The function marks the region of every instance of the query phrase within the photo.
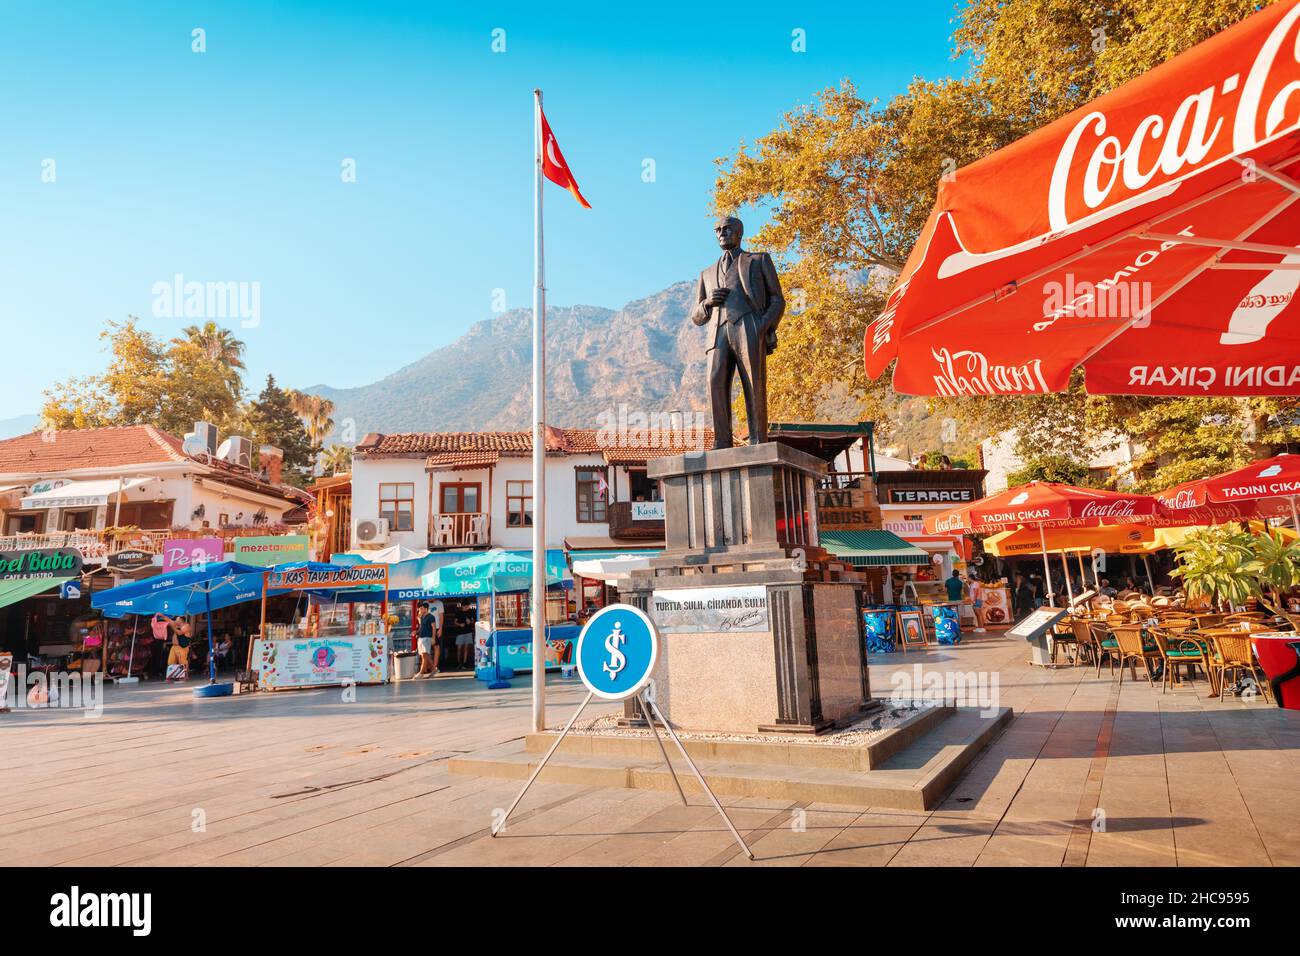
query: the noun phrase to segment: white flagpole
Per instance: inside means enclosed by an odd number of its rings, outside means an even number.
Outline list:
[[[532,581],[532,732],[539,733],[545,731],[546,583],[545,503],[545,300],[543,222],[543,151],[541,118],[542,96],[540,89],[535,89],[534,126],[535,130],[535,277],[533,296],[533,403],[532,480],[533,502],[532,545],[533,574]]]

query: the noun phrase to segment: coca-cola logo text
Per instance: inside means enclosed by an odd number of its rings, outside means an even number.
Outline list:
[[[1300,43],[1284,44],[1300,17],[1300,6],[1295,6],[1279,20],[1258,50],[1243,81],[1239,71],[1184,97],[1169,114],[1148,114],[1128,129],[1114,129],[1110,116],[1096,109],[1082,116],[1067,135],[1052,171],[1048,199],[1050,229],[1061,231],[1092,212],[1136,196],[1144,190],[1161,186],[1198,166],[1244,153],[1296,123],[1300,97],[1292,97],[1300,88]]]

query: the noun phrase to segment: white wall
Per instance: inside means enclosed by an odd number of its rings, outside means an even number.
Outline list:
[[[507,481],[532,481],[532,466],[530,457],[504,457],[491,469],[426,472],[423,459],[370,458],[356,456],[352,471],[352,495],[353,521],[378,517],[378,490],[380,483],[409,482],[415,485],[415,531],[391,534],[390,542],[421,550],[428,547],[431,514],[436,514],[439,507],[439,489],[442,482],[480,483],[483,509],[491,508],[491,545],[511,549],[525,549],[531,546],[531,528],[507,528]],[[561,548],[567,537],[609,536],[609,522],[582,523],[577,520],[575,468],[579,466],[606,467],[602,456],[593,455],[549,456],[546,460],[546,543],[548,548]],[[619,473],[619,498],[627,501],[627,475]],[[433,508],[429,508],[431,488]]]
[[[67,481],[149,477],[146,483],[124,491],[122,503],[141,503],[170,500],[174,501],[169,527],[200,529],[205,519],[215,530],[221,513],[227,513],[233,526],[252,526],[253,514],[260,508],[265,508],[269,524],[277,524],[285,513],[295,507],[293,503],[255,494],[234,487],[217,485],[215,478],[207,477],[208,487],[200,486],[200,476],[195,471],[166,471],[147,477],[139,472],[89,474],[81,471],[72,477],[57,473],[24,479],[23,483],[30,486],[40,481],[62,480]],[[117,497],[116,493],[110,495],[108,505],[96,508],[95,527],[98,531],[117,523]],[[63,510],[79,511],[83,508],[47,509],[46,531],[57,531],[62,522]],[[191,520],[192,511],[201,503],[205,505],[206,513],[203,519]],[[13,508],[9,513],[23,513],[21,508]],[[243,520],[235,517],[241,510],[244,514]]]

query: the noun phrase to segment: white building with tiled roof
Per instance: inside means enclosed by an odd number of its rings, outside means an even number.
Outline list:
[[[352,477],[352,549],[400,544],[416,549],[487,548],[527,549],[531,544],[533,513],[531,433],[515,432],[368,434],[354,449]],[[645,465],[649,459],[712,447],[713,436],[710,429],[626,426],[602,429],[547,428],[547,547],[573,551],[660,547],[663,539],[663,510],[658,485],[646,478]],[[379,533],[363,541],[357,527],[368,533],[379,528]]]
[[[118,543],[129,539],[131,547],[153,548],[172,535],[220,534],[246,528],[248,534],[268,533],[282,525],[287,515],[313,499],[306,493],[209,454],[188,455],[180,439],[147,425],[38,432],[0,441],[0,551],[40,547],[78,547],[89,561],[101,559]],[[129,536],[105,535],[112,528],[133,528]]]

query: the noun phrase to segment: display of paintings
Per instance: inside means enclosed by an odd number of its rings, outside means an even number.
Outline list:
[[[897,630],[902,648],[915,647],[925,647],[928,643],[922,614],[921,610],[907,610],[897,612],[898,626]]]

